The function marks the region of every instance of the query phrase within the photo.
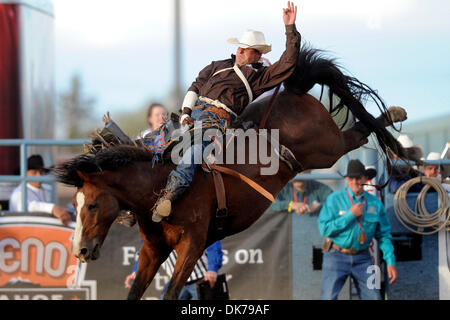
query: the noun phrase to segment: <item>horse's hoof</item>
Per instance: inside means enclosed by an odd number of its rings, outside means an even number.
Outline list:
[[[394,123],[399,122],[405,121],[407,118],[407,113],[405,109],[401,107],[397,106],[392,106],[388,108],[388,111],[391,119]]]
[[[156,213],[155,212],[152,216],[152,221],[157,223],[161,221],[163,218],[163,217]]]
[[[167,199],[164,199],[158,204],[156,208],[155,213],[161,216],[162,217],[166,217],[170,215],[171,211],[171,201]]]

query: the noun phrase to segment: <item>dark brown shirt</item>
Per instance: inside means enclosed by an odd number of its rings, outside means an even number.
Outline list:
[[[200,96],[204,96],[214,100],[218,100],[227,106],[239,115],[249,103],[249,98],[244,84],[233,69],[228,70],[213,76],[214,73],[225,68],[233,67],[236,57],[232,55],[231,59],[215,61],[200,71],[199,75],[188,90],[196,92]],[[261,66],[257,69],[249,65],[242,66],[240,69],[246,78],[252,90],[254,100],[263,93],[275,87],[289,77],[293,72],[295,68],[299,51],[301,37],[294,24],[286,26],[286,48],[279,61],[268,67]]]

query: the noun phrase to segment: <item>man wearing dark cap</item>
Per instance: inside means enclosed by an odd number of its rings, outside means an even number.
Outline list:
[[[60,219],[63,225],[67,225],[71,221],[71,217],[68,211],[62,207],[49,202],[50,199],[48,191],[43,188],[41,182],[31,181],[27,183],[27,199],[28,207],[26,211],[31,212],[41,212],[53,214],[55,216]],[[39,176],[47,174],[50,170],[44,167],[44,163],[42,157],[39,155],[33,155],[28,158],[27,172],[27,176]],[[10,197],[9,204],[9,210],[13,212],[22,212],[22,204],[21,185],[15,188]]]
[[[364,191],[364,184],[376,175],[376,171],[372,169],[365,169],[364,165],[358,160],[351,160],[348,165],[345,179],[348,185],[345,189],[334,192],[327,199],[321,210],[318,221],[320,233],[327,238],[324,244],[324,250],[322,270],[322,277],[321,300],[336,299],[348,276],[352,277],[361,300],[381,300],[379,286],[371,281],[376,272],[368,249],[372,240],[376,239],[382,252],[387,265],[387,269],[390,285],[397,279],[397,272],[395,262],[394,249],[391,241],[390,226],[384,206],[378,198]]]

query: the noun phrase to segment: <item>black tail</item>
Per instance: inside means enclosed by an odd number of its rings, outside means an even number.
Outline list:
[[[316,84],[327,85],[330,89],[331,94],[335,94],[340,98],[342,103],[336,108],[342,108],[344,104],[364,126],[376,135],[378,143],[385,153],[388,147],[401,158],[405,157],[404,150],[398,142],[387,129],[374,118],[364,107],[362,103],[370,99],[375,102],[381,113],[389,116],[385,104],[375,91],[368,86],[357,79],[343,74],[338,65],[334,59],[325,58],[322,50],[316,49],[303,45],[299,54],[296,70],[284,83],[285,88],[290,91],[300,94],[308,92]]]

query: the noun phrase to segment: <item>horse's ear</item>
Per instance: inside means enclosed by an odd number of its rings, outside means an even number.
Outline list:
[[[80,178],[84,181],[89,181],[90,179],[89,175],[86,174],[78,170],[76,170],[77,173]]]

